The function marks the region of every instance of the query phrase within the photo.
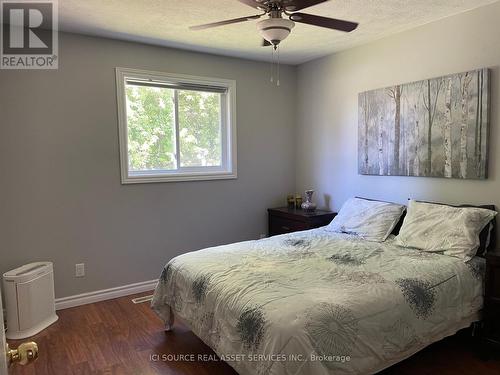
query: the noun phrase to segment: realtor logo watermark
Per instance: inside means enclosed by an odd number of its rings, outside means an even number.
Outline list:
[[[0,69],[58,69],[58,5],[57,0],[0,0],[1,37],[0,42]]]

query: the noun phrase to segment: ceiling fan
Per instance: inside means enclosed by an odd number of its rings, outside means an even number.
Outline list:
[[[348,32],[355,30],[359,24],[353,22],[303,13],[297,12],[305,8],[328,1],[329,0],[237,0],[240,2],[263,12],[259,14],[195,26],[189,28],[193,30],[199,30],[258,19],[268,14],[268,18],[257,23],[257,28],[264,39],[262,46],[268,46],[273,45],[275,49],[280,42],[286,38],[290,33],[296,22],[327,28]],[[284,14],[288,19],[283,18]]]

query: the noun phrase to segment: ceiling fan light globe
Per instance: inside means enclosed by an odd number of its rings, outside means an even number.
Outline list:
[[[293,28],[295,24],[293,21],[281,18],[268,18],[257,23],[257,27],[262,37],[271,43],[275,45],[280,44],[278,43],[287,38]]]

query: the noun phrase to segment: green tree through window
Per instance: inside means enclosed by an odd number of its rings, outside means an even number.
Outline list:
[[[174,170],[178,168],[177,161],[176,133],[179,137],[178,146],[180,150],[180,167],[199,167],[220,166],[222,158],[221,113],[221,94],[208,92],[183,90],[176,90],[169,88],[128,84],[126,88],[127,110],[127,123],[129,166],[130,171],[165,170]],[[176,132],[176,109],[178,113],[178,131]]]
[[[203,166],[217,166],[221,165],[221,140],[220,117],[220,94],[195,91],[190,91],[178,90],[179,112],[180,159],[182,167]]]
[[[127,105],[128,143],[129,167],[131,171],[171,169],[176,169],[175,142],[175,125],[174,90],[144,86],[126,85]]]

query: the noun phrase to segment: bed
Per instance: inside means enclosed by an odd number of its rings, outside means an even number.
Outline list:
[[[311,230],[210,248],[181,255],[166,264],[154,294],[152,307],[170,328],[175,313],[200,338],[240,374],[367,374],[379,371],[410,356],[430,344],[452,334],[478,320],[483,301],[483,283],[484,259],[476,257],[467,262],[450,256],[402,248],[394,243],[394,235],[382,243],[366,241],[350,234],[332,232],[320,228]]]

